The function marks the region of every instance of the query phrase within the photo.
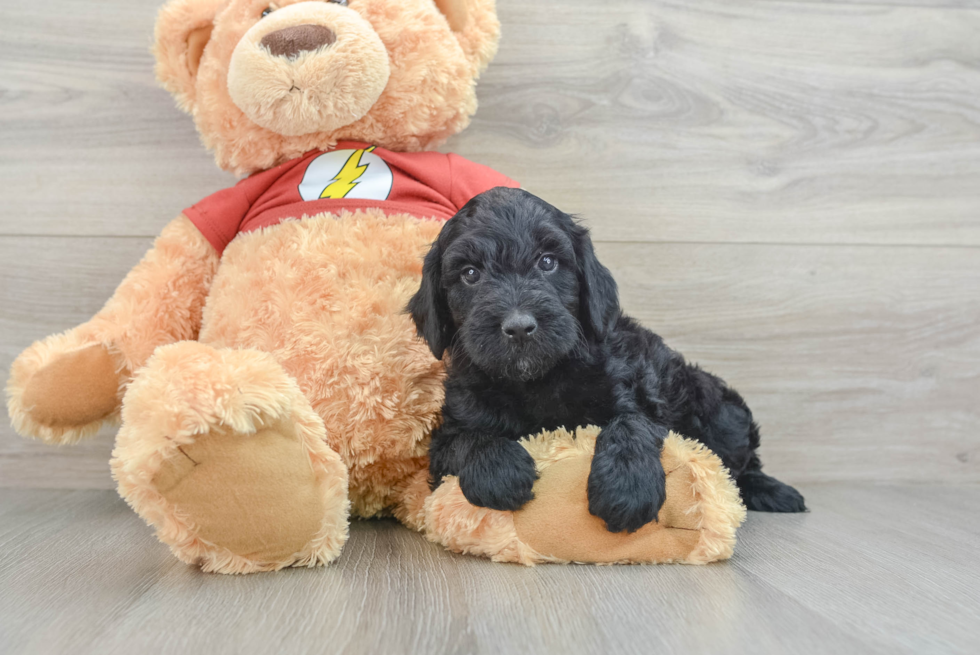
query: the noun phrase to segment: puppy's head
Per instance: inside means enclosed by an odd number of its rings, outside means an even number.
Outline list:
[[[422,286],[408,304],[420,336],[426,340],[435,356],[440,359],[447,348],[461,349],[475,364],[493,377],[524,380],[540,378],[584,339],[602,341],[619,314],[616,283],[607,269],[597,261],[587,230],[576,224],[571,217],[525,191],[500,187],[473,198],[446,224],[424,261]]]

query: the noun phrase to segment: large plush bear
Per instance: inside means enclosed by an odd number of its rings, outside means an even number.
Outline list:
[[[736,493],[713,455],[676,437],[664,451],[674,483],[660,521],[632,535],[610,535],[585,507],[584,478],[595,433],[539,435],[525,443],[542,468],[538,498],[523,512],[505,513],[470,506],[450,479],[432,495],[425,451],[443,399],[443,366],[416,336],[404,306],[420,283],[422,254],[447,220],[474,195],[495,186],[516,184],[505,176],[462,158],[428,151],[465,127],[476,108],[475,81],[495,52],[499,28],[492,0],[280,0],[171,0],[158,15],[155,50],[158,76],[189,114],[221,167],[248,177],[205,199],[172,221],[98,314],[82,325],[34,344],[15,361],[8,387],[8,409],[17,431],[55,443],[70,443],[93,433],[105,422],[122,419],[111,466],[120,493],[179,558],[215,572],[246,572],[326,563],[337,557],[347,537],[349,516],[370,517],[388,514],[456,550],[512,561],[708,561],[729,555],[742,511]]]

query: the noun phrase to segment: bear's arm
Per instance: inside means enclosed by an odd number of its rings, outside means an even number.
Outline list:
[[[8,411],[18,432],[53,442],[70,442],[97,431],[101,424],[117,415],[124,387],[157,347],[181,340],[196,339],[201,325],[203,307],[220,259],[219,254],[197,228],[184,216],[180,216],[165,227],[152,247],[128,274],[102,309],[90,320],[66,332],[50,336],[33,344],[14,361],[8,385]]]

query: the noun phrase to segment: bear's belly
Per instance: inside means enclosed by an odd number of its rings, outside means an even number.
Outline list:
[[[444,369],[418,337],[405,307],[420,283],[422,258],[444,223],[420,220],[407,215],[385,215],[378,209],[285,222],[276,226],[238,236],[225,250],[205,307],[200,340],[216,347],[253,348],[272,353],[295,379],[325,423],[329,445],[340,454],[349,467],[377,471],[365,477],[365,488],[357,491],[353,474],[351,494],[357,511],[361,495],[369,506],[384,504],[382,489],[395,484],[408,470],[423,465],[427,442],[442,404]]]

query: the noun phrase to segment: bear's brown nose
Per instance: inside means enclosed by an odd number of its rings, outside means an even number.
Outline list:
[[[320,25],[305,24],[288,27],[265,35],[261,40],[261,45],[268,49],[272,55],[292,58],[305,51],[312,51],[322,47],[330,45],[336,41],[336,34],[328,28]]]

